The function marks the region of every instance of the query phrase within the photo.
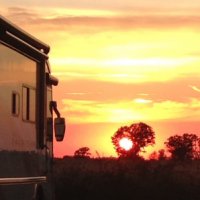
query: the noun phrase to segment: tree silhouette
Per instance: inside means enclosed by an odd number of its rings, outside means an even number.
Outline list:
[[[165,150],[164,149],[160,149],[158,152],[158,160],[166,160],[167,158],[166,153],[165,155]]]
[[[89,151],[91,150],[87,147],[82,147],[80,148],[74,152],[74,157],[79,158],[90,158],[91,153]]]
[[[169,137],[165,143],[166,146],[168,150],[171,154],[171,158],[173,159],[180,160],[190,160],[194,158],[195,158],[196,150],[196,143],[198,143],[199,139],[197,135],[193,134],[184,133],[183,135],[176,135]]]
[[[199,160],[200,158],[200,139],[198,136],[198,138],[194,143],[194,154],[193,152],[194,159],[195,159]]]
[[[158,155],[157,151],[153,151],[149,156],[149,160],[158,160]]]
[[[166,153],[165,155],[165,150],[163,149],[161,149],[157,151],[153,151],[149,156],[149,160],[166,160],[167,158]]]
[[[140,122],[140,123],[133,124],[129,126],[124,126],[118,129],[112,137],[112,142],[117,153],[119,157],[138,157],[143,148],[149,145],[151,145],[155,144],[155,134],[151,127],[148,125],[144,123]],[[133,142],[133,145],[131,149],[130,150],[126,150],[119,145],[120,140],[125,137],[126,138],[127,138]]]

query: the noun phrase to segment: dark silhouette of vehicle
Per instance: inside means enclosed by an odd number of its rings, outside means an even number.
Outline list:
[[[24,31],[20,28],[16,26],[0,15],[0,200],[49,200],[54,198],[52,175],[53,145],[53,126],[55,130],[55,138],[59,141],[63,141],[65,130],[65,119],[61,117],[57,107],[57,102],[52,100],[52,88],[58,84],[58,79],[52,76],[48,60],[48,55],[50,47]],[[53,112],[57,115],[53,121]]]

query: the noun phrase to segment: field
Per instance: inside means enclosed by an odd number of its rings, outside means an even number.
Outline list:
[[[116,159],[112,158],[90,159],[86,159],[67,157],[64,159],[55,159],[54,164],[55,187],[56,195],[56,200],[130,200],[200,200],[200,161],[177,162],[169,160],[158,161],[132,160]]]

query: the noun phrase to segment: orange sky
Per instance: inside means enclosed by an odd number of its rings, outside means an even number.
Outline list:
[[[182,1],[143,0],[136,2],[129,0],[120,1],[108,0],[103,0],[99,2],[91,0],[60,0],[42,1],[36,0],[28,2],[24,0],[13,0],[12,3],[0,1],[1,14],[51,46],[50,60],[53,74],[60,79],[60,85],[55,90],[54,97],[58,102],[63,116],[67,117],[67,132],[64,142],[55,144],[55,156],[72,155],[79,147],[88,146],[95,157],[97,152],[102,156],[116,155],[111,142],[111,137],[120,126],[128,125],[142,121],[152,126],[156,133],[156,145],[148,152],[165,147],[163,143],[169,135],[180,134],[186,132],[198,134],[199,130],[200,102],[199,98],[200,94],[199,70],[200,62],[200,11],[200,0]]]

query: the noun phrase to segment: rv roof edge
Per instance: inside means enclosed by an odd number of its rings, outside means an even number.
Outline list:
[[[10,33],[24,41],[34,47],[40,51],[42,50],[47,55],[50,50],[50,46],[44,43],[28,33],[23,30],[16,25],[11,22],[0,15],[0,28],[3,28],[5,31],[10,32]]]

